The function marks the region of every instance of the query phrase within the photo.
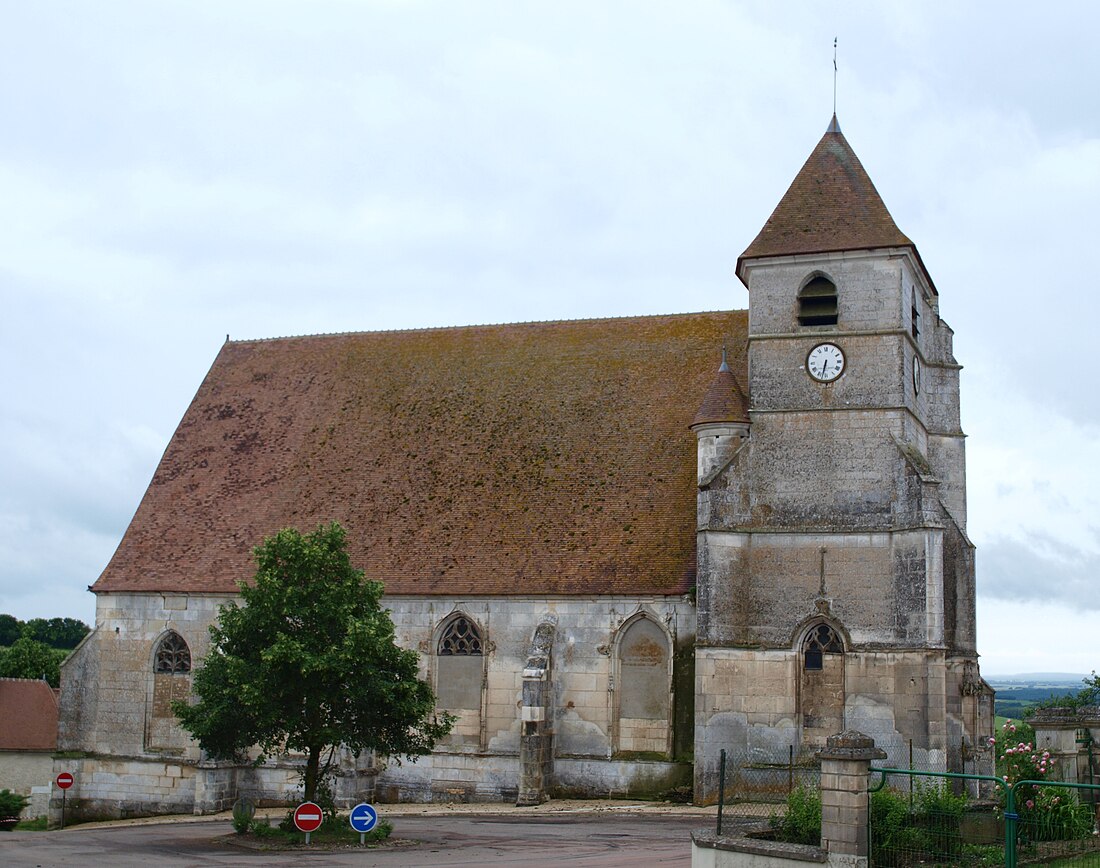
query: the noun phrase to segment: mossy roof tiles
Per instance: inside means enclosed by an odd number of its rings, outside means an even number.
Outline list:
[[[177,429],[128,529],[93,591],[232,592],[253,573],[251,548],[285,525],[307,530],[334,519],[347,527],[352,561],[394,595],[562,595],[682,593],[694,585],[696,448],[690,425],[712,378],[718,349],[728,344],[733,371],[744,381],[747,314],[731,312],[319,336],[225,343]]]
[[[909,246],[920,261],[914,244],[897,226],[864,168],[841,131],[834,117],[826,132],[759,233],[739,259],[737,271],[743,277],[742,265],[746,260],[767,257]]]

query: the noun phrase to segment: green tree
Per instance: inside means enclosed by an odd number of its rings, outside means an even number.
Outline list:
[[[23,636],[33,639],[59,649],[73,649],[91,629],[84,622],[71,618],[54,617],[49,619],[39,618],[30,619],[23,625]]]
[[[20,620],[9,614],[5,613],[0,615],[0,647],[9,646],[22,636],[23,623]]]
[[[16,640],[9,648],[0,651],[0,677],[36,679],[44,678],[53,687],[58,687],[60,682],[59,666],[67,655],[66,651],[54,649],[44,643],[25,637]]]
[[[312,801],[339,745],[345,745],[356,754],[368,749],[399,759],[427,754],[451,729],[453,717],[435,712],[435,699],[429,686],[418,678],[417,654],[395,645],[393,621],[379,603],[384,587],[350,566],[344,529],[336,522],[305,535],[294,529],[283,529],[253,551],[258,566],[252,586],[241,584],[242,607],[232,602],[220,607],[218,622],[210,628],[211,649],[193,676],[194,705],[177,701],[172,707],[182,725],[212,757],[228,759],[255,745],[264,757],[286,751],[303,752],[307,758],[304,780],[305,798]]]

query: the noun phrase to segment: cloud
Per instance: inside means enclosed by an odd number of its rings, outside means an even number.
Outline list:
[[[982,597],[1024,603],[1037,600],[1066,606],[1081,611],[1100,612],[1100,596],[1095,592],[1100,581],[1100,554],[1087,552],[1048,537],[1036,534],[1027,541],[998,536],[986,541],[978,551],[979,574],[978,589]]]

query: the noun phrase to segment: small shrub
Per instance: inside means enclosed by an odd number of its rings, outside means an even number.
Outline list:
[[[1090,837],[1093,831],[1093,812],[1088,805],[1080,804],[1073,793],[1058,787],[1044,787],[1038,789],[1034,799],[1017,807],[1021,817],[1020,836],[1035,841],[1075,840]]]
[[[901,864],[904,852],[912,848],[912,830],[909,825],[909,811],[907,801],[891,789],[883,789],[871,793],[870,808],[872,838],[871,843],[871,863],[877,866],[893,866]]]
[[[28,804],[30,800],[25,796],[14,793],[7,789],[0,790],[0,819],[17,818]]]
[[[248,828],[249,832],[257,837],[264,838],[277,837],[283,834],[281,828],[272,827],[268,818],[258,818],[251,821]]]
[[[956,856],[961,850],[961,825],[967,802],[966,795],[955,795],[946,781],[943,785],[920,786],[916,794],[914,819],[918,827],[924,832],[923,851],[926,855],[939,859]]]
[[[244,834],[250,830],[255,812],[255,805],[250,801],[246,799],[238,799],[234,804],[232,810],[232,824],[235,831],[239,834]]]
[[[820,794],[815,790],[800,786],[791,792],[787,798],[787,810],[783,817],[773,813],[770,819],[770,824],[777,840],[790,843],[809,844],[820,844],[822,816]]]

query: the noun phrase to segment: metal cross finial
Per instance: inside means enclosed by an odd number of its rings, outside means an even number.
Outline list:
[[[837,100],[837,37],[834,37],[834,76],[833,109],[833,115],[836,116]]]

